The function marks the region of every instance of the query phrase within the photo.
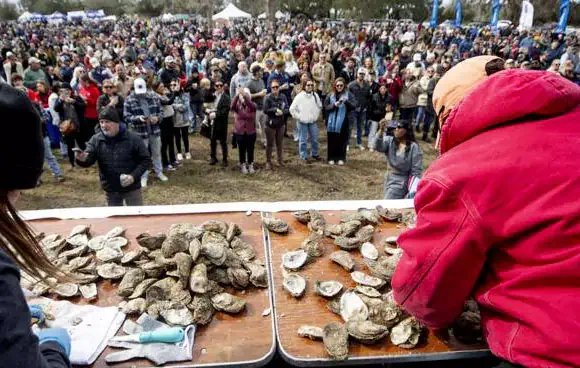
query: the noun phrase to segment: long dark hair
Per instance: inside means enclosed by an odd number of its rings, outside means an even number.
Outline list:
[[[413,127],[410,120],[401,120],[398,124],[403,124],[409,128],[404,129],[406,130],[406,131],[405,135],[400,139],[394,137],[394,140],[396,145],[396,149],[398,150],[400,145],[403,141],[407,141],[407,146],[405,151],[407,154],[410,150],[412,142],[416,142]]]

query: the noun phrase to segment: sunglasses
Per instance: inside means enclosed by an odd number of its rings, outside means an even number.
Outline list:
[[[337,88],[340,87],[344,87],[344,84],[337,84],[336,86]]]
[[[311,87],[314,85],[312,83],[308,83],[307,82],[306,87]]]
[[[113,88],[113,86],[107,85],[106,85],[102,87],[104,88],[102,89],[108,89]]]
[[[218,88],[221,88],[225,85],[221,84],[216,84],[217,89]]]
[[[271,89],[279,89],[279,86],[271,86]]]

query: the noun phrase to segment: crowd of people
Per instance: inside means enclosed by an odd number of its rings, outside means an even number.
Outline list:
[[[58,146],[73,168],[98,162],[101,182],[110,205],[141,204],[141,188],[147,186],[150,166],[160,181],[168,181],[168,173],[178,170],[183,161],[191,159],[189,134],[199,134],[210,139],[209,165],[228,165],[228,146],[237,147],[241,174],[253,174],[256,143],[266,150],[266,170],[284,166],[283,148],[293,137],[302,162],[324,161],[329,165],[346,165],[349,149],[384,152],[389,167],[385,183],[385,198],[397,199],[409,196],[409,182],[422,174],[422,153],[414,134],[430,143],[438,136],[438,114],[432,103],[433,92],[439,80],[451,67],[468,58],[484,55],[500,56],[505,62],[504,68],[547,70],[580,85],[580,60],[577,36],[554,33],[548,28],[529,31],[467,27],[427,29],[421,25],[392,23],[314,23],[302,20],[272,22],[248,20],[214,28],[196,21],[182,21],[169,24],[159,21],[122,18],[116,22],[60,24],[22,23],[0,23],[2,65],[0,76],[5,82],[24,91],[43,116],[47,165],[58,182],[64,180],[63,172],[50,147]],[[319,142],[321,130],[327,134],[327,158],[321,158]],[[230,113],[234,121],[232,129],[228,127]],[[218,160],[218,142],[222,156]]]

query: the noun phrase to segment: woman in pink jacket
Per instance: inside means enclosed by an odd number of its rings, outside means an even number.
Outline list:
[[[502,70],[503,60],[486,55],[463,61],[441,79],[434,92],[434,107],[442,125],[440,143],[441,157],[424,173],[415,200],[417,215],[416,227],[400,235],[399,242],[404,254],[396,270],[392,283],[396,300],[420,321],[431,328],[447,328],[459,315],[467,298],[473,295],[481,310],[483,334],[492,352],[509,363],[531,367],[580,367],[580,87],[548,71]]]
[[[246,88],[238,90],[236,95],[233,99],[231,106],[231,110],[235,115],[235,123],[233,133],[233,139],[235,144],[237,144],[239,152],[239,163],[242,174],[251,174],[255,172],[253,165],[254,159],[254,151],[256,139],[256,128],[255,124],[256,108],[256,104],[251,101],[250,91]]]

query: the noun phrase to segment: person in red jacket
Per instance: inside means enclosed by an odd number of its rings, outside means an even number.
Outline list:
[[[580,121],[580,87],[555,74],[541,71],[502,70],[503,60],[489,56],[481,56],[461,62],[441,79],[434,92],[434,106],[442,125],[440,143],[441,156],[424,174],[415,197],[416,227],[399,236],[399,243],[404,252],[392,281],[396,302],[430,328],[446,328],[460,315],[466,298],[473,296],[480,306],[483,334],[493,354],[509,362],[527,367],[563,367],[580,366],[580,163],[579,125]]]
[[[86,144],[95,133],[95,128],[97,127],[98,121],[97,103],[101,93],[97,85],[85,74],[80,81],[80,88],[78,93],[85,103],[84,126],[81,126],[82,141]]]

